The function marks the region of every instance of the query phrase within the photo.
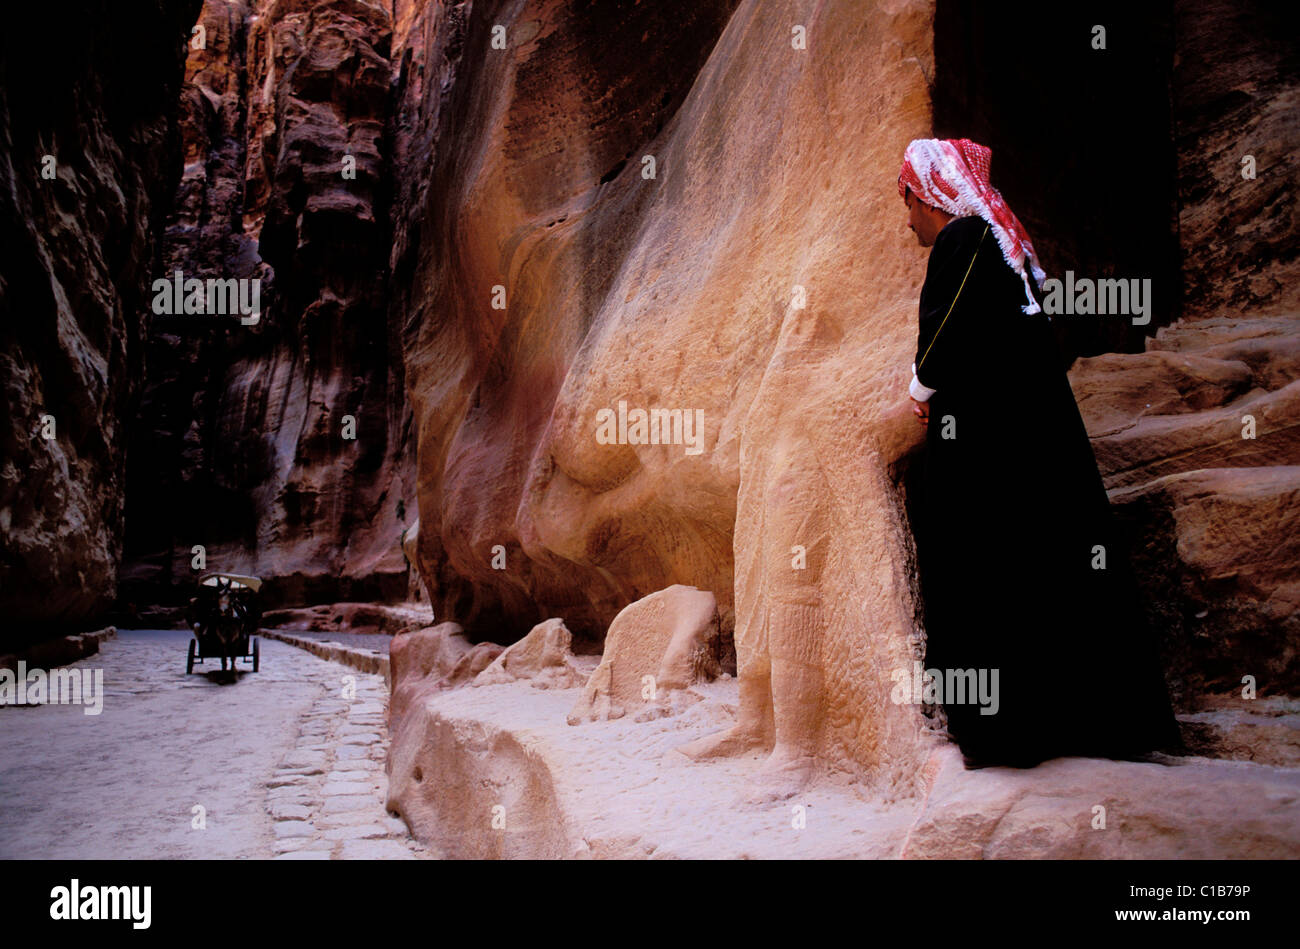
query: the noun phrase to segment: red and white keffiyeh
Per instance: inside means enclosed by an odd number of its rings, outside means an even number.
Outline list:
[[[1021,308],[1027,314],[1041,312],[1029,285],[1030,273],[1040,290],[1046,277],[1028,234],[1019,220],[1007,205],[998,190],[991,186],[989,174],[992,150],[967,139],[919,139],[912,141],[906,149],[898,181],[899,192],[904,198],[908,187],[924,202],[959,217],[977,216],[985,220],[995,234],[1006,261],[1024,281],[1028,303]]]

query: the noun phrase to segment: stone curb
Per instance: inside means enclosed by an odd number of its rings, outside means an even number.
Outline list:
[[[297,742],[282,755],[279,766],[266,781],[266,811],[272,822],[270,848],[274,859],[408,859],[436,856],[412,838],[404,820],[387,811],[387,737],[378,721],[387,698],[387,687],[378,674],[357,671],[354,694],[335,685],[322,690],[308,710],[299,715]],[[324,671],[324,678],[337,680],[337,674]]]
[[[97,653],[104,642],[117,636],[116,627],[110,626],[99,630],[65,636],[32,644],[18,654],[0,656],[0,667],[16,672],[18,663],[21,659],[29,667],[46,669],[67,665]]]
[[[346,646],[336,643],[295,636],[275,630],[261,629],[257,635],[284,642],[305,650],[321,658],[337,662],[363,672],[382,675],[391,691],[390,661],[388,656],[374,651]]]

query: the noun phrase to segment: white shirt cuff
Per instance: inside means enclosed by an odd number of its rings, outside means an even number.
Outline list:
[[[936,390],[925,386],[921,384],[916,374],[916,368],[914,363],[912,369],[913,376],[909,388],[909,392],[912,398],[923,402],[929,400]]]

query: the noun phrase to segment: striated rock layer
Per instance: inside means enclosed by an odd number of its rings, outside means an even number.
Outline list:
[[[1269,317],[1193,317],[1161,329],[1143,354],[1111,354],[1077,361],[1070,377],[1114,506],[1128,530],[1149,620],[1159,634],[1173,698],[1195,726],[1185,730],[1188,744],[1203,752],[1273,763],[1294,763],[1294,727],[1240,729],[1237,714],[1261,699],[1258,726],[1284,713],[1293,726],[1300,711],[1300,421],[1300,315]]]
[[[127,435],[141,377],[148,285],[154,274],[156,240],[176,186],[180,153],[175,114],[189,32],[199,8],[198,0],[141,0],[113,4],[100,0],[88,3],[18,4],[6,9],[0,47],[0,384],[4,389],[0,448],[0,651],[21,641],[90,622],[107,608],[115,594],[123,528],[123,493]],[[52,23],[57,25],[57,54],[52,64],[49,42]]]
[[[1178,221],[1185,279],[1185,303],[1190,315],[1296,315],[1300,310],[1300,144],[1300,54],[1284,7],[1259,0],[1177,0],[1173,4],[1178,55],[1172,73],[1174,136],[1177,152]]]

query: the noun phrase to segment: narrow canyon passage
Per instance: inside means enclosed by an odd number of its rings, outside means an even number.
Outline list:
[[[408,858],[423,851],[410,841],[402,821],[385,813],[383,680],[315,657],[281,642],[262,639],[259,672],[241,670],[233,683],[210,668],[185,675],[186,631],[123,630],[100,653],[70,667],[103,671],[102,712],[89,716],[80,705],[8,706],[0,712],[0,859],[96,859],[265,858],[284,856]],[[348,685],[356,688],[352,699],[342,697]]]
[[[0,669],[69,667],[104,672],[102,715],[81,707],[0,707],[0,858],[1259,858],[1300,852],[1300,58],[1268,4],[1198,0],[1001,11],[962,0],[195,0],[12,10],[0,38]],[[977,162],[1031,235],[1064,308],[1048,312],[1078,452],[1066,465],[1096,466],[1123,538],[1090,542],[1088,571],[1112,570],[1129,547],[1186,752],[1150,760],[1050,759],[1038,768],[966,767],[922,672],[937,664],[945,605],[974,639],[996,640],[1015,616],[1049,616],[1026,642],[1070,641],[1089,662],[1132,662],[1092,633],[1064,636],[1049,612],[1027,609],[1045,544],[1007,543],[1064,468],[1042,450],[1060,421],[1032,421],[1050,360],[997,361],[1011,346],[955,352],[998,425],[961,434],[994,489],[959,498],[999,517],[984,529],[933,532],[937,548],[964,550],[990,580],[921,592],[917,527],[926,521],[918,476],[935,458],[911,386],[929,268],[942,260],[910,227],[898,180],[907,148],[918,141],[972,139],[993,151]],[[207,572],[254,580],[262,664],[232,680],[185,670],[187,607]],[[1036,729],[1061,729],[1067,703],[1086,730],[1124,692],[1049,675],[1028,703]],[[1003,671],[995,652],[952,662],[948,682]],[[1009,324],[972,309],[972,338],[997,339]],[[78,661],[109,623],[128,630]]]

